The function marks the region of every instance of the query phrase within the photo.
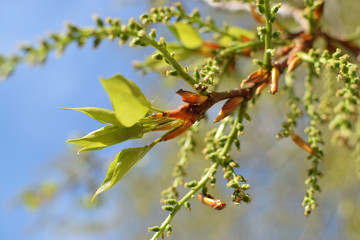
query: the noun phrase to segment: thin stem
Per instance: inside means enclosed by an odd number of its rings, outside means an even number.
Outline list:
[[[184,69],[171,54],[166,48],[166,43],[161,44],[155,40],[147,36],[144,36],[140,38],[146,43],[150,45],[162,53],[163,57],[167,60],[169,64],[173,66],[173,67],[179,74],[182,79],[186,82],[200,94],[205,94],[199,90],[195,89],[194,84],[198,83],[197,82],[191,75],[187,73]],[[129,31],[130,35],[137,36],[137,32],[133,31]]]
[[[264,1],[265,13],[265,19],[266,29],[265,40],[264,59],[264,65],[267,70],[268,70],[271,68],[272,64],[271,47],[272,49],[272,28],[271,17],[270,0],[266,0]]]
[[[161,225],[159,231],[154,234],[151,240],[155,240],[159,238],[166,228],[170,223],[176,214],[187,201],[198,191],[204,186],[216,170],[219,165],[221,160],[229,151],[238,131],[236,127],[238,123],[243,121],[245,114],[247,105],[247,101],[244,101],[240,106],[238,110],[238,115],[234,122],[233,126],[223,149],[220,153],[218,158],[219,160],[212,164],[206,173],[201,179],[196,186],[191,189],[182,199],[178,201],[171,212],[164,221]]]
[[[225,49],[220,52],[220,55],[227,55],[237,51],[237,50],[241,50],[245,48],[254,47],[262,46],[260,45],[263,43],[259,42],[255,42],[251,41],[252,42],[247,42],[235,45],[236,46],[229,47]]]
[[[209,28],[209,30],[219,33],[220,35],[229,37],[233,40],[238,41],[240,40],[239,37],[233,35],[229,33],[218,28],[214,25],[207,23],[200,19],[190,19],[194,22],[199,24],[200,26],[203,25]]]

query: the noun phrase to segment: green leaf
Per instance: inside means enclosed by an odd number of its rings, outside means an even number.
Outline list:
[[[99,78],[108,95],[111,101],[117,118],[122,125],[126,127],[130,127],[136,123],[142,118],[143,118],[150,108],[150,104],[137,85],[133,82],[127,79],[120,74],[116,74],[116,75],[108,79]]]
[[[251,40],[255,38],[256,34],[255,36],[254,32],[241,28],[239,27],[231,26],[227,29],[227,33],[240,39],[241,36],[244,36]],[[223,46],[227,46],[231,44],[233,42],[232,38],[228,36],[225,36],[219,39],[219,44]]]
[[[177,38],[178,38],[185,48],[190,49],[195,49],[199,47],[203,44],[203,42],[199,33],[192,25],[184,23],[174,23],[174,25],[170,27],[169,28]]]
[[[117,119],[114,111],[106,109],[94,107],[85,107],[81,108],[63,108],[61,109],[68,110],[73,110],[82,112],[86,114],[92,118],[102,123],[107,124],[121,125],[119,121]]]
[[[180,40],[180,37],[174,24],[169,24],[171,23],[167,24],[167,26],[171,33],[179,40]]]
[[[78,139],[73,139],[66,141],[83,147],[79,152],[85,151],[98,150],[105,148],[112,145],[120,143],[129,139],[141,138],[143,134],[143,129],[140,124],[136,124],[128,128],[121,127],[113,125],[107,126],[94,131],[83,137]]]
[[[152,145],[142,147],[125,149],[118,153],[114,161],[110,165],[107,172],[106,176],[103,182],[94,195],[91,201],[93,201],[96,197],[96,196],[112,187],[118,183],[146,154],[152,147],[153,143]]]

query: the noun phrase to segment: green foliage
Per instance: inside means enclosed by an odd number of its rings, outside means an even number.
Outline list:
[[[92,132],[81,138],[69,140],[67,142],[78,145],[82,147],[78,152],[86,151],[90,151],[99,150],[125,141],[130,139],[141,138],[143,135],[143,129],[141,125],[137,123],[132,126],[127,128],[114,125],[106,126]]]
[[[256,36],[254,33],[254,32],[235,26],[230,26],[226,28],[226,30],[227,34],[233,36],[243,36],[253,41]],[[233,41],[232,38],[226,35],[223,36],[223,37],[219,39],[219,44],[222,46],[227,46],[231,45]]]
[[[136,84],[125,78],[122,75],[118,74],[108,79],[101,78],[101,82],[103,86],[107,92],[109,96],[115,112],[116,117],[121,124],[126,127],[130,127],[137,123],[140,119],[144,117],[149,110],[150,106],[149,102],[143,94]]]
[[[51,50],[63,51],[70,42],[76,42],[80,46],[92,37],[95,49],[105,38],[112,40],[117,39],[121,45],[128,42],[131,47],[153,47],[156,51],[143,62],[134,66],[145,71],[152,70],[184,80],[196,93],[180,89],[177,93],[183,98],[184,104],[173,110],[163,111],[152,106],[135,83],[118,74],[108,79],[100,79],[108,95],[115,111],[97,108],[65,108],[82,112],[107,125],[81,138],[68,141],[83,147],[80,151],[97,150],[135,138],[142,138],[144,134],[153,131],[168,130],[165,134],[146,147],[123,149],[110,165],[104,181],[96,192],[93,198],[117,184],[145,155],[150,149],[160,142],[172,139],[187,131],[184,138],[180,142],[180,158],[174,169],[174,179],[166,190],[162,192],[163,209],[170,212],[161,225],[149,228],[154,234],[152,240],[172,232],[171,221],[183,206],[190,211],[190,200],[197,192],[201,192],[199,200],[214,209],[222,209],[227,205],[209,194],[208,184],[213,188],[216,183],[216,173],[220,167],[223,172],[223,176],[227,181],[226,187],[233,190],[231,198],[235,205],[251,202],[248,180],[238,172],[239,162],[230,155],[233,144],[240,151],[240,139],[245,127],[245,119],[250,121],[250,111],[247,107],[256,103],[265,88],[270,85],[270,92],[273,96],[278,90],[279,81],[284,80],[280,76],[285,75],[285,86],[280,92],[286,93],[289,110],[281,129],[276,137],[280,139],[290,136],[295,144],[309,153],[307,159],[310,163],[305,182],[308,186],[303,203],[306,216],[318,205],[315,194],[320,192],[321,163],[326,157],[322,149],[322,127],[326,124],[333,133],[333,143],[346,147],[358,154],[360,146],[359,95],[360,83],[357,66],[349,60],[349,55],[342,55],[340,50],[333,51],[338,45],[346,47],[353,55],[360,54],[359,47],[350,41],[327,34],[320,24],[325,1],[305,1],[303,12],[308,26],[297,33],[287,29],[277,21],[280,4],[273,4],[268,0],[260,0],[250,6],[254,19],[260,23],[256,33],[234,26],[217,27],[213,19],[209,17],[203,20],[198,9],[188,15],[180,4],[169,7],[154,8],[140,17],[141,23],[131,18],[127,24],[121,25],[119,19],[108,18],[105,22],[96,17],[96,28],[82,28],[69,24],[66,35],[53,34],[51,38],[43,40],[39,47],[23,46],[24,54],[8,58],[0,57],[0,74],[9,75],[17,64],[23,61],[34,63],[43,63]],[[227,100],[214,122],[221,121],[220,125],[208,131],[204,152],[205,158],[211,161],[199,179],[185,179],[190,155],[196,145],[194,135],[200,122],[212,106],[223,100]],[[237,60],[241,57],[252,57],[259,53],[263,54],[263,60],[253,59],[255,66],[259,68],[252,73],[248,72],[245,80],[234,83],[241,87],[218,92],[217,87],[224,83],[224,75],[234,70]],[[148,24],[166,24],[180,43],[167,43],[163,37],[158,38],[155,28],[148,30]],[[294,132],[299,128],[297,123],[303,112],[308,117],[308,123],[304,130],[308,138],[307,142]],[[336,84],[321,76],[324,72],[323,66],[335,70],[338,75]],[[295,70],[301,67],[303,62],[307,62],[307,76],[302,80]],[[316,91],[316,85],[325,82],[331,89],[324,93]],[[189,66],[182,66],[182,61],[198,55],[197,61],[192,61]],[[321,49],[314,50],[318,39],[322,39],[327,44]],[[183,185],[189,191],[180,198],[178,189]],[[207,39],[199,32],[209,32],[214,34],[213,38]],[[305,82],[305,90],[298,91],[299,85],[294,82]]]
[[[96,196],[112,187],[118,183],[146,154],[152,147],[153,145],[146,146],[137,148],[131,148],[123,150],[117,154],[114,161],[110,165],[104,181],[95,193],[92,199],[93,201]]]
[[[172,32],[179,40],[184,47],[188,49],[195,49],[201,46],[203,42],[200,35],[196,29],[191,25],[183,23],[176,23],[173,25],[169,25],[169,28]]]
[[[68,110],[73,110],[82,112],[86,114],[90,117],[100,122],[101,123],[107,124],[111,124],[121,126],[120,122],[118,121],[116,117],[115,112],[107,109],[92,107],[84,107],[82,108],[63,108],[61,109]]]

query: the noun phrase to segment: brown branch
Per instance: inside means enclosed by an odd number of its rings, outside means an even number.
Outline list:
[[[343,37],[340,37],[332,36],[327,33],[320,30],[319,32],[319,36],[324,37],[324,38],[327,42],[329,46],[335,50],[337,48],[333,45],[335,44],[339,45],[339,44],[346,48],[350,51],[356,56],[358,61],[360,61],[360,47],[356,44],[353,42],[348,40]]]

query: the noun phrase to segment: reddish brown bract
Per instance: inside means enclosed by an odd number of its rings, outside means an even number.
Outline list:
[[[275,94],[278,90],[278,82],[280,74],[279,69],[275,66],[274,66],[271,71],[271,76],[270,91],[268,91],[272,94]]]
[[[292,131],[290,131],[289,134],[291,137],[294,143],[312,155],[316,155],[315,151],[311,148],[309,144],[306,142],[300,137],[295,133]]]
[[[218,199],[216,199],[212,196],[208,194],[207,194],[204,196],[203,194],[199,194],[198,197],[201,202],[208,206],[212,207],[213,209],[220,210],[224,209],[226,206],[226,204]]]
[[[230,99],[226,101],[222,108],[220,112],[214,121],[213,121],[214,123],[219,121],[226,117],[236,110],[240,104],[244,99],[244,97],[233,97],[235,98],[230,98]]]

